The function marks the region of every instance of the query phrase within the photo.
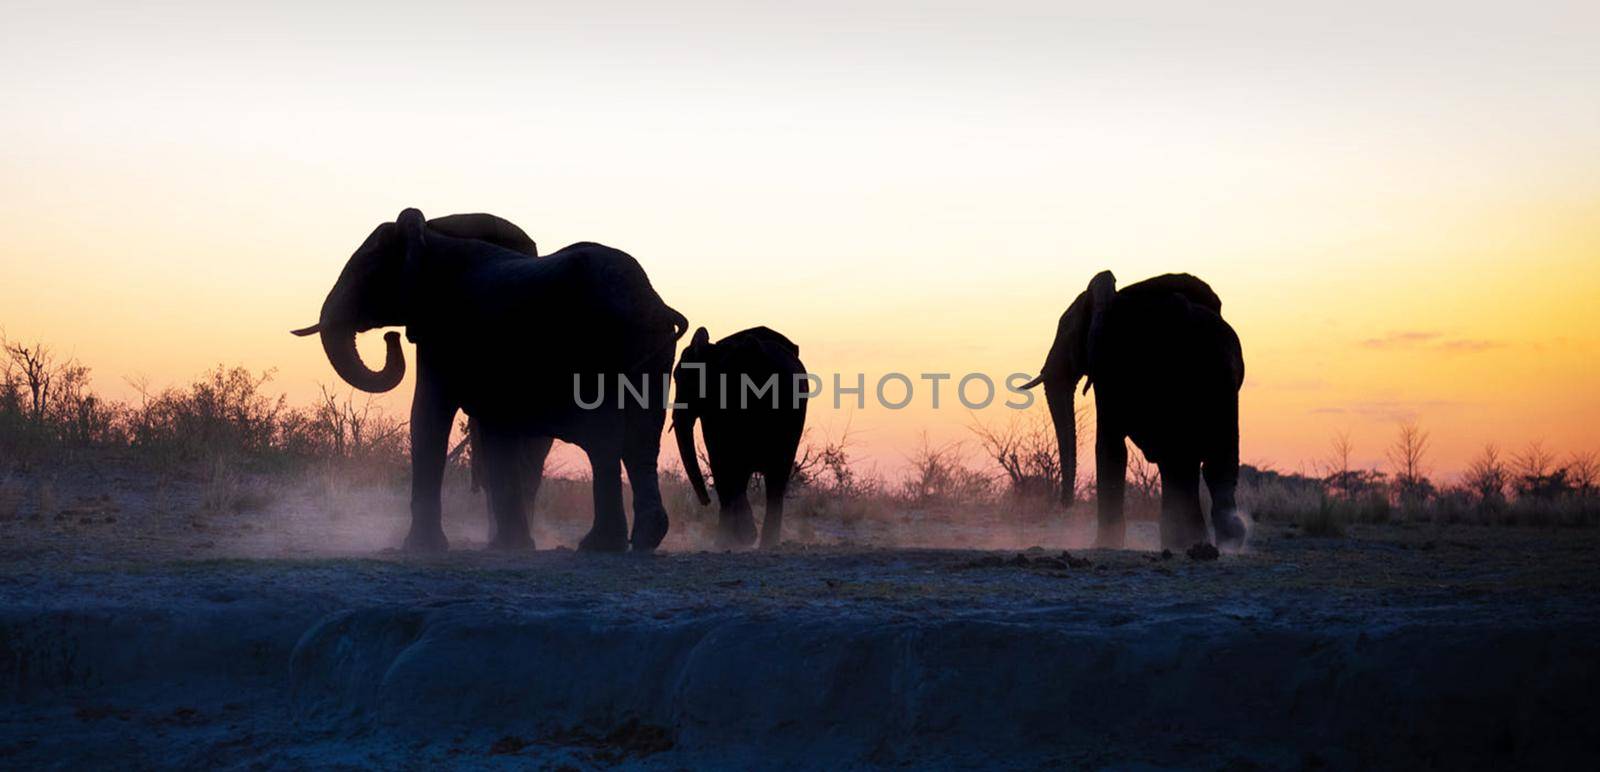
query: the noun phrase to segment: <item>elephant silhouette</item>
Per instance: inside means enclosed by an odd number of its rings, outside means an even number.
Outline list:
[[[417,348],[417,379],[411,414],[413,449],[412,525],[405,546],[419,550],[446,549],[438,503],[447,439],[455,412],[461,409],[479,423],[494,528],[491,547],[531,548],[518,461],[530,438],[555,437],[584,449],[593,469],[595,520],[579,547],[591,551],[654,550],[670,526],[661,502],[656,464],[666,408],[664,393],[657,399],[604,401],[590,408],[580,401],[577,384],[619,377],[644,387],[666,385],[676,341],[687,329],[687,320],[660,299],[639,262],[622,251],[585,241],[536,259],[533,242],[511,223],[479,214],[470,238],[457,235],[471,219],[436,228],[417,209],[407,209],[392,223],[380,224],[349,260],[324,302],[318,323],[295,334],[319,333],[331,365],[344,381],[363,391],[386,392],[399,384],[406,369],[398,332],[387,332],[385,366],[373,371],[362,362],[354,344],[359,331],[401,325]],[[631,539],[623,506],[620,467],[626,465],[635,497]]]
[[[447,455],[442,451],[448,440],[448,432],[419,432],[419,423],[411,423],[411,449],[413,461],[412,509],[415,518],[420,511],[424,519],[439,520],[442,512],[440,487],[445,466],[470,443],[472,450],[472,481],[474,490],[478,490],[487,478],[483,463],[484,453],[478,423],[469,417],[467,435],[458,446]],[[490,214],[474,213],[452,215],[429,219],[427,224],[430,229],[457,238],[482,240],[508,249],[530,258],[538,258],[537,245],[524,230],[507,220]],[[534,500],[541,485],[543,466],[553,443],[548,436],[526,439],[519,462],[523,470],[521,477],[525,484],[524,507],[531,516]],[[446,427],[454,423],[454,410],[446,420]],[[309,334],[313,327],[295,334]],[[430,545],[411,545],[423,549]]]
[[[795,380],[807,372],[799,357],[799,347],[780,333],[762,326],[734,333],[713,344],[705,327],[697,329],[681,356],[674,374],[678,394],[673,413],[673,428],[685,472],[702,506],[711,503],[695,447],[694,424],[700,422],[719,503],[718,543],[724,546],[748,546],[756,541],[757,533],[748,497],[749,483],[754,473],[762,474],[766,493],[766,507],[759,540],[764,549],[780,544],[784,501],[804,427],[807,399]]]
[[[1238,394],[1244,378],[1244,361],[1238,335],[1221,316],[1221,301],[1205,282],[1188,274],[1165,274],[1118,289],[1112,272],[1098,273],[1063,314],[1041,374],[1024,388],[1043,384],[1063,462],[1062,502],[1073,504],[1077,462],[1074,390],[1080,378],[1096,392],[1097,546],[1120,548],[1125,543],[1124,502],[1127,438],[1158,468],[1162,485],[1161,544],[1179,550],[1209,540],[1199,495],[1202,474],[1212,499],[1211,519],[1219,547],[1241,546],[1247,533],[1235,501],[1239,461]]]

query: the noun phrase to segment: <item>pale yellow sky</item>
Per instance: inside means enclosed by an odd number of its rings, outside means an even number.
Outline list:
[[[1213,283],[1245,345],[1244,458],[1297,470],[1323,457],[1332,433],[1350,431],[1362,461],[1378,463],[1398,420],[1412,416],[1433,432],[1436,471],[1454,471],[1486,440],[1514,448],[1539,437],[1560,451],[1597,448],[1600,274],[1600,7],[1592,3],[1363,3],[1290,11],[1281,4],[862,3],[516,4],[263,4],[255,8],[180,1],[135,10],[112,4],[7,4],[0,42],[0,324],[12,338],[45,340],[92,366],[103,391],[126,395],[125,376],[178,383],[219,362],[278,368],[277,385],[302,400],[335,377],[315,344],[285,333],[310,321],[342,263],[373,225],[412,205],[431,215],[489,210],[522,224],[547,251],[577,240],[600,240],[638,256],[666,300],[717,336],[762,323],[791,335],[814,372],[1028,371],[1041,363],[1058,314],[1098,269],[1112,268],[1124,283],[1165,271],[1191,271]],[[863,454],[894,470],[925,428],[936,441],[967,438],[968,412],[924,408],[811,414],[818,433],[853,428]],[[403,410],[410,385],[388,401]]]

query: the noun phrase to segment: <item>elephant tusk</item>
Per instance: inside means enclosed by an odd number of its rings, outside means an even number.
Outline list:
[[[446,463],[454,463],[460,457],[467,447],[469,443],[470,437],[463,437],[457,445],[447,454]]]
[[[320,323],[296,330],[291,330],[291,334],[298,336],[307,336],[321,332],[320,331]]]

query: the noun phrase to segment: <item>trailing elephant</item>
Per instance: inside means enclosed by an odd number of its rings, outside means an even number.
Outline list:
[[[620,552],[630,541],[622,500],[620,465],[626,465],[634,494],[633,548],[653,550],[667,533],[668,519],[660,498],[655,466],[665,417],[665,393],[653,399],[604,401],[591,409],[579,403],[578,386],[621,377],[646,388],[666,386],[676,341],[687,328],[687,319],[660,300],[639,263],[626,253],[599,244],[578,243],[541,258],[524,233],[499,218],[479,221],[479,229],[465,239],[451,223],[438,228],[415,209],[407,209],[392,223],[380,224],[351,257],[324,303],[318,323],[295,334],[320,333],[325,352],[338,375],[357,389],[377,393],[395,388],[406,368],[397,331],[385,333],[386,357],[381,370],[368,369],[356,352],[355,335],[376,327],[405,326],[407,338],[417,344],[417,380],[411,415],[413,450],[412,524],[405,546],[424,551],[448,547],[440,524],[439,495],[447,440],[455,412],[462,409],[479,424],[494,527],[491,547],[532,547],[522,501],[519,455],[531,438],[555,437],[583,447],[593,467],[595,519],[580,548]]]
[[[1219,547],[1242,546],[1247,531],[1235,503],[1239,458],[1238,395],[1246,371],[1236,331],[1221,317],[1221,301],[1205,282],[1189,274],[1166,274],[1118,290],[1112,272],[1099,272],[1060,318],[1054,342],[1039,376],[1024,388],[1043,383],[1060,450],[1063,473],[1061,499],[1068,507],[1073,503],[1077,464],[1074,392],[1079,379],[1087,378],[1083,390],[1096,389],[1097,546],[1121,548],[1126,540],[1123,514],[1127,438],[1159,469],[1162,487],[1161,540],[1163,547],[1181,549],[1209,540],[1199,497],[1199,481],[1204,476],[1212,501],[1211,518]]]
[[[807,372],[800,359],[798,346],[782,335],[764,326],[738,332],[712,343],[705,327],[700,327],[682,354],[674,375],[678,394],[673,414],[673,429],[686,475],[702,506],[711,503],[695,447],[694,424],[700,421],[719,502],[719,543],[725,546],[748,546],[756,541],[757,532],[747,494],[752,474],[761,473],[766,491],[766,508],[759,541],[764,549],[778,546],[781,536],[784,501],[804,427],[807,399],[795,380]]]

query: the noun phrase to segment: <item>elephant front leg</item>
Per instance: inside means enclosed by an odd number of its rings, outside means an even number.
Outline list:
[[[489,542],[490,549],[532,549],[534,545],[522,500],[521,477],[522,439],[515,435],[500,432],[486,426],[481,426],[482,445],[485,452],[484,465],[487,476],[487,489],[490,507],[494,522],[494,531]]]
[[[1126,441],[1122,433],[1111,430],[1102,422],[1097,430],[1096,447],[1096,477],[1098,508],[1098,519],[1096,537],[1094,544],[1095,548],[1123,549],[1126,538],[1126,526],[1124,518],[1124,502],[1126,479],[1127,451]]]
[[[1187,462],[1169,462],[1159,464],[1162,488],[1162,507],[1160,533],[1162,548],[1177,551],[1185,550],[1197,544],[1209,542],[1199,499],[1199,463]]]
[[[594,521],[590,531],[580,540],[579,549],[584,551],[621,552],[627,548],[627,524],[623,506],[620,453],[612,451],[602,452],[591,450],[588,454],[591,462],[593,483]]]
[[[445,399],[425,365],[420,362],[411,413],[410,432],[412,461],[411,526],[404,543],[405,550],[427,552],[442,551],[448,549],[448,541],[442,529],[441,492],[450,429],[457,407]]]

